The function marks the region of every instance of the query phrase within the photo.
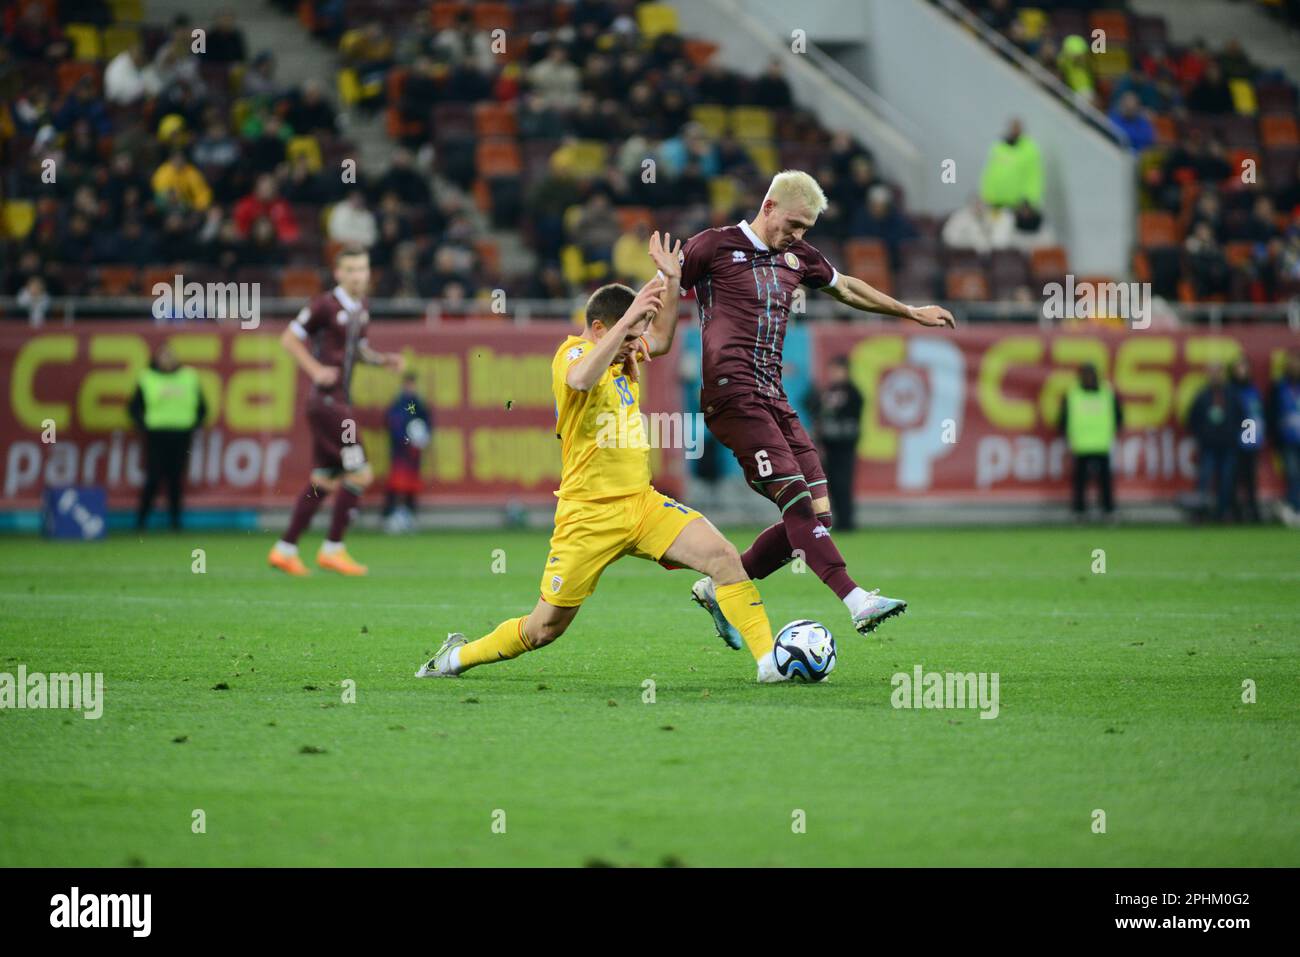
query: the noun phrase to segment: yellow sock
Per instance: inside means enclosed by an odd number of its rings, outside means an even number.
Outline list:
[[[523,632],[524,616],[504,621],[488,634],[459,648],[458,653],[460,671],[483,664],[512,659],[533,649]]]
[[[738,630],[756,661],[772,652],[774,641],[770,625],[763,602],[755,585],[750,579],[741,582],[714,587],[718,604],[728,621]]]

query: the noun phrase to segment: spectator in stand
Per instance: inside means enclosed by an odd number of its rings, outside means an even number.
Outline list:
[[[1041,210],[1032,206],[1026,201],[1022,201],[1012,212],[1013,231],[1011,238],[1011,247],[1029,254],[1035,250],[1057,245],[1057,240],[1053,230],[1046,224]]]
[[[243,32],[237,25],[234,12],[227,9],[219,12],[207,32],[205,59],[210,62],[223,64],[242,63],[246,57],[246,47]]]
[[[1236,476],[1233,512],[1236,519],[1259,523],[1261,517],[1257,498],[1257,460],[1265,439],[1266,424],[1263,401],[1259,391],[1252,382],[1248,360],[1243,354],[1232,363],[1230,371],[1230,385],[1243,412],[1243,418],[1239,424]]]
[[[244,155],[246,168],[253,173],[272,172],[285,162],[287,155],[287,143],[294,133],[277,114],[263,111],[251,114],[241,131],[245,138]]]
[[[554,42],[550,47],[545,58],[527,70],[527,80],[530,88],[538,94],[546,107],[561,110],[569,110],[576,106],[581,83],[581,74],[577,67],[570,61],[563,45]]]
[[[166,209],[176,208],[201,212],[206,210],[212,201],[212,192],[201,172],[187,160],[185,153],[179,149],[173,149],[168,160],[158,167],[153,176],[151,184],[156,201]]]
[[[278,239],[275,226],[268,217],[262,217],[253,224],[249,240],[244,246],[241,256],[241,261],[248,266],[272,267],[284,265],[287,261],[287,252]]]
[[[296,135],[310,135],[320,133],[334,134],[337,130],[335,111],[325,98],[320,82],[314,79],[310,79],[303,82],[299,93],[290,99],[285,119]]]
[[[1277,224],[1277,213],[1272,199],[1267,195],[1261,194],[1255,198],[1251,215],[1242,225],[1238,232],[1236,238],[1243,241],[1265,244],[1276,238],[1280,238],[1282,233]]]
[[[1079,96],[1088,100],[1093,98],[1095,91],[1095,85],[1092,73],[1089,47],[1087,41],[1082,36],[1072,35],[1065,38],[1062,45],[1061,52],[1056,61],[1056,68],[1065,84]]]
[[[430,206],[432,198],[427,180],[415,167],[414,158],[410,150],[399,148],[393,152],[389,168],[375,184],[374,188],[376,193],[382,196],[385,192],[394,192],[403,203],[421,209]]]
[[[892,270],[899,269],[901,243],[918,235],[916,228],[895,206],[893,191],[887,185],[878,185],[869,192],[867,202],[855,211],[849,223],[849,236],[875,238],[885,242]]]
[[[17,303],[19,308],[27,312],[29,323],[33,326],[39,326],[43,325],[51,304],[51,298],[41,276],[37,275],[30,277],[17,296]]]
[[[1199,456],[1198,479],[1198,495],[1202,509],[1216,520],[1225,520],[1231,505],[1235,482],[1235,472],[1243,412],[1235,392],[1228,385],[1223,367],[1216,364],[1208,368],[1208,383],[1196,397],[1189,411],[1187,426],[1197,445]]]
[[[112,130],[112,125],[104,102],[98,97],[93,78],[87,75],[80,78],[54,114],[53,125],[60,131],[68,131],[79,121],[87,121],[96,136],[108,136]]]
[[[19,11],[12,31],[7,38],[7,43],[18,59],[62,61],[70,54],[69,45],[60,28],[47,14],[47,5],[42,3],[26,3]]]
[[[992,145],[981,178],[981,197],[988,206],[995,208],[1014,208],[1026,201],[1035,209],[1042,209],[1044,197],[1044,173],[1042,157],[1037,143],[1024,133],[1020,119],[1012,119],[1003,138]]]
[[[655,276],[657,269],[647,253],[650,231],[645,221],[638,221],[632,229],[620,235],[613,245],[612,263],[615,280],[639,288]]]
[[[971,249],[985,256],[995,250],[1010,248],[1014,226],[1014,216],[1009,210],[990,207],[978,196],[974,196],[968,204],[955,211],[944,224],[941,235],[944,246],[951,249]]]
[[[360,104],[364,107],[376,107],[383,99],[385,75],[394,62],[395,46],[379,22],[369,22],[363,26],[350,29],[342,35],[339,44],[339,56],[344,65],[355,71],[359,88]]]
[[[231,200],[230,190],[232,174],[241,160],[240,142],[233,136],[219,113],[213,110],[203,135],[195,144],[193,151],[194,162],[201,169],[206,171],[218,200],[227,201]]]
[[[1269,430],[1282,463],[1282,472],[1285,486],[1284,501],[1279,503],[1279,511],[1284,522],[1291,527],[1300,527],[1300,349],[1288,354],[1282,375],[1274,384],[1269,397]]]
[[[473,15],[467,8],[457,14],[454,23],[437,34],[432,43],[432,51],[435,59],[453,66],[468,64],[482,72],[490,72],[496,67],[496,58],[492,51],[488,33],[476,28]]]
[[[787,109],[791,107],[793,100],[788,82],[785,78],[781,62],[774,58],[769,63],[766,69],[754,82],[752,99],[754,104],[772,109]]]
[[[702,125],[692,121],[682,128],[680,134],[664,141],[658,151],[664,175],[671,179],[676,179],[681,175],[690,161],[694,160],[705,177],[713,178],[719,175],[720,168],[717,150]]]
[[[1150,148],[1155,143],[1155,131],[1152,122],[1143,110],[1137,92],[1129,91],[1122,94],[1109,116],[1110,120],[1124,132],[1128,138],[1130,147],[1134,153],[1141,153]]]
[[[367,208],[364,196],[360,190],[354,188],[344,200],[333,207],[328,218],[328,234],[330,239],[350,246],[359,246],[367,250],[374,245],[378,237],[377,223],[374,214]]]
[[[1224,252],[1207,223],[1202,222],[1196,225],[1185,241],[1184,248],[1191,280],[1198,298],[1223,297],[1228,293],[1231,271]]]
[[[290,206],[278,193],[278,183],[272,174],[262,174],[257,177],[253,191],[244,197],[234,206],[233,217],[240,237],[249,237],[255,223],[264,218],[271,223],[278,241],[287,244],[296,243],[300,236],[300,230]]]
[[[276,64],[273,54],[269,51],[261,51],[256,56],[243,78],[242,91],[245,96],[267,99],[272,99],[280,96],[281,88],[275,76]]]
[[[587,262],[611,262],[614,244],[620,235],[618,220],[607,193],[601,190],[593,193],[583,205],[576,222],[572,241],[579,246]]]
[[[335,195],[331,187],[337,180],[328,179],[319,171],[314,169],[310,158],[305,153],[298,153],[290,161],[282,192],[288,201],[295,204],[312,205],[322,205],[333,199]]]
[[[158,48],[152,65],[164,89],[182,85],[201,92],[205,87],[201,74],[201,58],[192,51],[193,38],[189,18],[181,13],[174,18],[170,37]]]
[[[1284,216],[1294,219],[1300,216],[1300,156],[1298,156],[1295,167],[1291,174],[1289,181],[1284,180],[1279,184],[1274,196],[1275,208]]]
[[[143,45],[137,41],[115,56],[105,69],[104,82],[105,99],[112,104],[126,106],[148,97],[157,95],[162,90],[162,81],[145,56]]]
[[[1235,108],[1230,88],[1217,61],[1210,59],[1207,64],[1204,75],[1189,92],[1186,99],[1187,108],[1193,112],[1220,115],[1234,112]]]
[[[979,16],[988,27],[1001,34],[1005,34],[1011,29],[1017,18],[1016,11],[1012,5],[1011,0],[988,0],[979,11]]]

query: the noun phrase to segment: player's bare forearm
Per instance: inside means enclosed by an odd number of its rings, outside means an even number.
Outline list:
[[[287,327],[282,334],[280,340],[282,345],[293,357],[302,371],[312,380],[316,381],[324,367],[311,353],[304,342],[296,335],[291,327]]]
[[[826,290],[833,298],[857,310],[908,319],[926,326],[940,326],[955,327],[955,319],[947,310],[937,306],[916,307],[905,304],[891,297],[858,278],[841,274],[839,282]]]
[[[682,245],[679,240],[674,246],[670,234],[664,233],[662,237],[656,230],[649,240],[649,254],[665,284],[662,295],[663,305],[652,321],[650,329],[645,337],[651,357],[666,354],[671,350],[679,317],[681,266],[680,258]]]
[[[372,349],[364,344],[358,351],[358,356],[364,364],[385,366],[402,372],[405,365],[404,357],[399,353],[382,353]]]
[[[623,315],[595,344],[591,351],[571,364],[566,374],[566,385],[578,391],[588,391],[599,381],[608,367],[613,364],[614,358],[630,332],[637,324],[643,322],[648,313],[658,313],[663,305],[661,298],[665,285],[664,278],[657,276],[641,288]]]

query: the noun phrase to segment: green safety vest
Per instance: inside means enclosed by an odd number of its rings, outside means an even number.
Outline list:
[[[1115,419],[1113,394],[1108,386],[1103,384],[1095,391],[1088,391],[1079,386],[1072,388],[1067,395],[1067,438],[1071,452],[1077,455],[1104,454],[1109,452],[1115,436]]]
[[[169,374],[147,368],[141,375],[140,386],[144,403],[144,422],[147,430],[191,430],[197,425],[200,394],[199,378],[194,369],[182,367]]]

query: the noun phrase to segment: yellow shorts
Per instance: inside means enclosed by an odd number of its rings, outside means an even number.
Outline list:
[[[702,516],[699,512],[678,503],[651,487],[642,492],[612,500],[593,502],[561,499],[557,504],[554,531],[540,586],[542,598],[549,604],[561,607],[578,606],[593,593],[600,576],[609,565],[626,555],[658,561],[676,538],[689,523]]]

